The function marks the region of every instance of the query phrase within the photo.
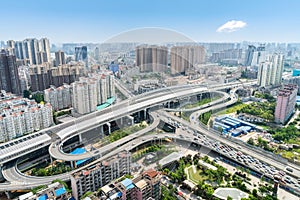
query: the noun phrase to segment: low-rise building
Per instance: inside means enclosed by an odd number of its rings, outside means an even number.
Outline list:
[[[56,182],[49,185],[45,188],[38,191],[36,192],[38,193],[34,194],[31,192],[27,193],[18,197],[19,200],[41,200],[45,199],[58,200],[67,200],[69,195],[66,189],[63,184],[59,183],[60,182]]]

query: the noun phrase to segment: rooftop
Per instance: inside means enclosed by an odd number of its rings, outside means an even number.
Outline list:
[[[141,189],[145,187],[146,185],[147,187],[147,182],[146,181],[142,179],[143,180],[138,181],[135,185],[139,188]]]
[[[132,180],[131,180],[127,178],[126,179],[121,182],[121,183],[126,189],[127,190],[134,188],[134,184],[133,184]]]

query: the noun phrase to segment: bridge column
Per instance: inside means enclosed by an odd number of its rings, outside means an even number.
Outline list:
[[[53,163],[53,159],[51,155],[50,156],[50,163],[52,164]]]
[[[133,117],[129,115],[127,116],[129,120],[129,123],[131,123],[127,125],[131,126],[134,125],[134,117]]]
[[[5,193],[8,199],[13,199],[13,196],[11,192],[10,191],[6,191]]]
[[[104,133],[103,126],[102,124],[99,128],[100,130],[100,134],[103,134]]]
[[[144,111],[143,115],[144,113],[144,120],[147,120],[147,109],[142,110]]]
[[[108,121],[106,124],[108,127],[108,134],[111,134],[111,125]]]
[[[82,135],[81,134],[77,135],[79,136],[79,143],[83,142],[82,141]]]
[[[75,161],[70,161],[71,169],[75,169],[74,166],[76,166]]]

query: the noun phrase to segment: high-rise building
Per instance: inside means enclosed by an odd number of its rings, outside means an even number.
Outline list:
[[[284,55],[282,54],[276,54],[276,53],[272,55],[270,59],[273,64],[271,75],[271,84],[275,86],[279,86],[281,83],[282,82],[283,66]]]
[[[39,51],[44,53],[45,54],[44,58],[44,62],[51,62],[50,49],[50,43],[48,38],[41,38],[39,42],[40,45],[38,46],[40,47],[39,50]]]
[[[253,55],[256,50],[256,47],[252,45],[249,45],[247,50],[246,53],[245,60],[245,64],[246,66],[250,66],[252,62],[253,58]]]
[[[270,72],[272,67],[272,63],[270,62],[264,62],[262,63],[261,63],[258,69],[258,85],[261,87],[266,87],[270,85],[270,80],[271,74]]]
[[[115,96],[114,81],[114,77],[109,71],[105,74],[89,74],[89,77],[80,77],[79,81],[72,83],[72,102],[75,113],[84,114],[89,113],[97,110],[97,106],[106,102],[108,98],[111,98]]]
[[[36,38],[32,38],[30,39],[26,39],[29,41],[30,47],[29,47],[31,51],[31,55],[32,57],[31,56],[32,63],[31,63],[32,65],[37,64],[41,64],[38,61],[39,44],[39,42]]]
[[[19,97],[10,93],[6,93],[3,89],[0,94],[1,97],[0,102],[0,142],[8,141],[20,136],[49,127],[54,124],[53,123],[52,108],[50,104],[37,104],[34,100],[30,100],[25,98]]]
[[[22,94],[24,90],[29,90],[30,86],[30,79],[29,70],[29,66],[25,65],[26,66],[20,66],[18,67],[18,71],[20,83],[20,90]]]
[[[55,66],[63,65],[66,64],[65,54],[64,52],[59,50],[60,51],[55,52]]]
[[[283,89],[280,89],[277,95],[277,98],[275,112],[274,117],[275,115],[275,122],[278,123],[285,124],[289,118],[290,118],[293,113],[295,109],[296,99],[298,88],[298,86],[296,85],[284,85]]]
[[[171,63],[171,73],[172,75],[181,74],[185,74],[190,70],[194,68],[196,64],[201,64],[205,62],[205,48],[202,46],[175,46],[171,48],[171,53],[170,57]]]
[[[76,63],[74,64],[70,63],[66,65],[62,65],[57,67],[50,67],[49,63],[45,63],[42,65],[36,65],[30,66],[29,70],[31,85],[31,89],[33,92],[38,91],[42,91],[50,87],[50,85],[54,85],[54,86],[58,87],[64,84],[65,83],[70,84],[75,81],[78,81],[80,77],[85,75],[85,71],[84,66],[80,63]]]
[[[54,111],[55,110],[60,110],[65,108],[69,108],[72,106],[71,95],[71,86],[66,84],[63,84],[65,85],[56,88],[55,86],[52,86],[44,91],[44,98],[45,102],[50,103]]]
[[[80,61],[84,62],[86,67],[88,67],[88,57],[87,50],[87,46],[83,46],[79,47],[75,47],[75,61]]]
[[[257,46],[256,51],[253,52],[251,66],[259,66],[259,64],[267,60],[265,59],[267,58],[266,55],[265,47],[262,45],[258,47]]]
[[[3,50],[0,53],[0,89],[5,91],[14,93],[15,94],[21,94],[20,88],[20,84],[18,72],[18,67],[16,63],[16,58],[14,55],[10,55],[7,51]]]
[[[96,47],[94,53],[94,57],[96,61],[99,61],[100,56],[100,52],[99,47]]]
[[[272,56],[268,56],[268,57],[265,62],[261,62],[258,69],[258,85],[261,87],[275,86],[279,86],[280,85],[282,81],[283,65],[283,58],[284,58],[282,54],[273,54]]]
[[[97,110],[97,84],[94,80],[80,78],[80,81],[72,83],[72,90],[73,92],[72,97],[73,103],[73,107],[76,113],[83,114],[89,113]]]
[[[130,173],[131,161],[131,154],[124,151],[115,156],[111,157],[104,161],[89,168],[72,174],[71,177],[71,182],[72,192],[73,196],[76,200],[81,198],[87,191],[95,191],[99,188],[107,184],[113,180],[123,176]]]
[[[39,40],[38,40],[34,38],[30,38],[22,41],[15,41],[11,40],[7,41],[7,45],[11,50],[12,48],[14,54],[18,60],[24,60],[25,65],[27,63],[32,65],[37,64],[42,64],[45,62],[51,62],[50,51],[50,44],[48,39],[47,38],[43,38]]]
[[[15,47],[15,41],[13,40],[8,40],[7,43],[6,48],[9,48],[14,49]]]
[[[140,46],[136,47],[136,66],[140,67],[140,72],[162,72],[166,70],[168,62],[168,51],[167,47],[163,46],[159,46],[153,45],[150,46],[146,45],[142,45],[144,46]]]
[[[42,64],[44,65],[34,65],[30,66],[29,71],[30,75],[31,87],[31,91],[35,92],[36,91],[42,91],[49,87],[51,85],[50,76],[49,77],[50,71],[50,66],[48,65]]]

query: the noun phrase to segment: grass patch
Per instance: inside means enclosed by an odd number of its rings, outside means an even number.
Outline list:
[[[202,171],[203,170],[198,170],[198,168],[195,174],[192,166],[190,166],[187,170],[189,179],[195,183],[195,184],[199,184],[198,183],[203,181],[207,179],[207,177],[203,176],[200,175]]]
[[[186,114],[188,113],[182,112],[181,113],[180,117],[186,121],[190,121],[189,117],[190,116]]]
[[[205,98],[198,102],[197,103],[185,105],[183,108],[186,109],[188,109],[201,106],[202,105],[209,103],[216,100],[220,98],[221,97],[216,97],[212,98]]]
[[[295,158],[295,159],[300,160],[300,149],[294,149],[289,151],[285,150],[277,150],[276,154],[277,152],[277,154],[281,154],[282,157],[285,158],[292,160]],[[295,153],[296,151],[296,155]]]
[[[217,113],[217,115],[220,115],[233,113],[237,112],[237,111],[242,109],[243,108],[247,106],[247,104],[239,103],[237,103],[228,108]]]

